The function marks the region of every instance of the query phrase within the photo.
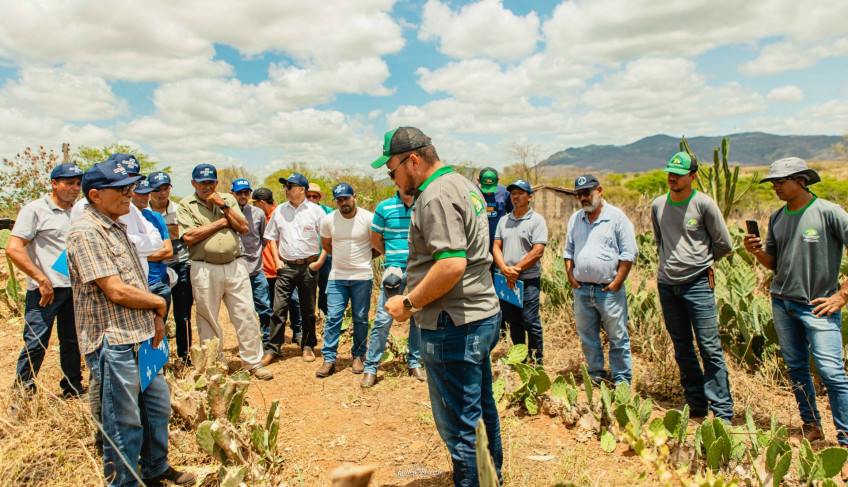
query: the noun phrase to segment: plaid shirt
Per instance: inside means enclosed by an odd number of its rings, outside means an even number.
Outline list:
[[[124,283],[146,291],[148,287],[137,253],[127,237],[125,224],[111,220],[91,205],[87,205],[81,217],[72,224],[67,240],[67,257],[73,292],[76,326],[80,351],[85,355],[101,348],[104,336],[112,345],[123,345],[140,343],[154,335],[154,310],[128,308],[110,301],[95,281],[100,278],[115,275],[120,276]]]

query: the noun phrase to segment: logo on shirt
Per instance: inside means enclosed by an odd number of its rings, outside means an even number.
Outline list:
[[[690,230],[695,230],[699,228],[699,223],[696,219],[692,218],[694,219],[689,219],[685,224],[686,228]]]
[[[483,202],[475,191],[469,191],[472,201],[474,206],[475,214],[478,215],[482,212],[484,208],[484,204]]]
[[[816,230],[812,228],[807,228],[802,234],[802,238],[805,242],[810,243],[814,243],[819,242],[820,238],[819,234]]]

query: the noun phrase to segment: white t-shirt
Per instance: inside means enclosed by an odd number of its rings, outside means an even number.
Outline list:
[[[321,238],[332,238],[332,266],[329,277],[330,280],[368,280],[373,278],[371,263],[372,258],[370,232],[374,214],[362,208],[357,208],[355,216],[349,219],[344,217],[338,210],[324,216],[321,225]]]

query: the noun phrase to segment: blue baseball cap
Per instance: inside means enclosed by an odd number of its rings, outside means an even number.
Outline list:
[[[131,154],[119,153],[115,153],[110,156],[107,160],[112,160],[117,162],[123,166],[127,171],[131,175],[140,175],[140,164],[135,156]]]
[[[192,172],[192,180],[196,182],[218,181],[217,176],[217,171],[214,165],[204,163],[199,165],[195,166]]]
[[[528,194],[532,194],[532,188],[529,182],[522,179],[518,179],[513,183],[507,186],[507,191],[511,192],[512,190],[517,189],[522,190],[528,193]]]
[[[143,179],[143,176],[134,175],[130,175],[124,166],[114,160],[107,160],[94,165],[85,172],[82,179],[82,189],[84,194],[87,195],[91,189],[117,188],[129,185]]]
[[[151,187],[148,180],[143,180],[139,182],[139,183],[134,192],[138,194],[148,194],[152,192],[158,192],[158,190]]]
[[[238,192],[246,189],[251,190],[249,181],[245,179],[237,179],[232,182],[231,189],[232,192]]]
[[[334,199],[339,198],[347,197],[351,197],[355,194],[353,189],[348,183],[342,182],[334,186],[332,191]]]
[[[586,189],[593,189],[601,185],[599,181],[594,175],[587,174],[578,177],[575,181],[574,192],[580,191]]]
[[[287,178],[279,178],[279,182],[284,184],[289,183],[304,187],[304,188],[308,188],[309,184],[307,178],[303,175],[299,173],[294,172]]]
[[[166,173],[162,171],[157,171],[152,173],[148,176],[148,180],[152,188],[157,189],[161,186],[166,185],[171,185],[171,180],[170,176]]]
[[[50,174],[50,179],[64,179],[82,177],[83,175],[83,170],[75,163],[72,162],[68,163],[63,163],[53,168]]]

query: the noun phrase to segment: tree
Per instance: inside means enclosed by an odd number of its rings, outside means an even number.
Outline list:
[[[515,179],[523,179],[527,181],[532,185],[536,185],[540,179],[542,169],[539,164],[539,148],[537,144],[533,144],[526,140],[522,140],[511,144],[507,152],[510,157],[511,164],[505,167],[503,172],[505,176],[515,177]]]
[[[322,178],[320,173],[309,168],[304,161],[293,161],[283,168],[275,171],[266,177],[262,186],[272,190],[274,196],[275,202],[280,203],[286,201],[285,194],[285,189],[279,181],[280,177],[287,177],[296,172],[305,176],[310,182],[314,182],[319,185],[324,192],[329,194],[332,185],[327,181]],[[322,203],[327,204],[327,202],[322,200]]]
[[[35,151],[28,147],[11,159],[3,157],[3,166],[0,170],[0,215],[14,217],[23,205],[40,197],[44,194],[51,191],[50,172],[60,161],[60,156],[51,149],[48,153],[43,146]]]
[[[843,138],[844,142],[839,142],[832,145],[832,148],[839,158],[844,160],[848,160],[848,145],[848,133],[847,131]]]
[[[229,192],[233,182],[237,179],[247,179],[251,188],[256,189],[259,184],[259,178],[253,173],[241,166],[234,166],[223,168],[217,170],[218,184],[217,191],[222,192]]]
[[[141,173],[146,175],[157,170],[159,163],[143,152],[137,147],[124,144],[119,144],[115,143],[101,148],[96,148],[85,146],[79,146],[78,152],[73,155],[76,161],[84,171],[96,163],[107,160],[112,154],[119,153],[133,154],[139,162]],[[161,170],[166,172],[170,172],[170,165]]]

